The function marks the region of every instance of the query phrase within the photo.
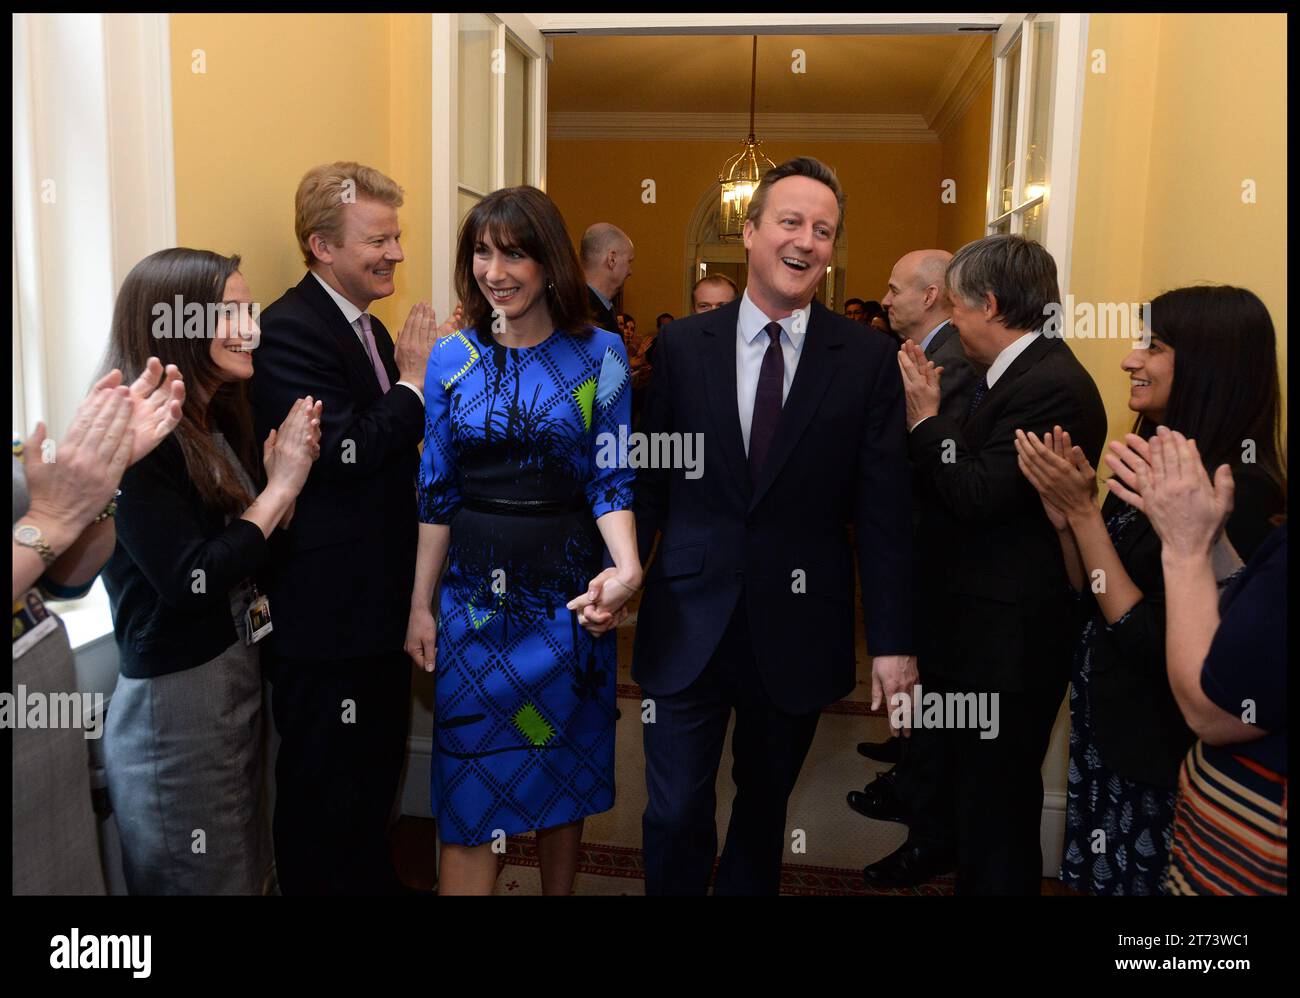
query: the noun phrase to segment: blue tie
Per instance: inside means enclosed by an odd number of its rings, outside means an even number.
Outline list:
[[[971,417],[979,407],[984,400],[989,391],[989,387],[985,376],[980,382],[972,395],[968,409],[967,416],[967,420]]]

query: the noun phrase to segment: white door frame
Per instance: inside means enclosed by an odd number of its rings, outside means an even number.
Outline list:
[[[431,13],[432,38],[430,67],[431,79],[431,297],[439,313],[455,305],[453,272],[458,210],[459,139],[458,58],[458,15],[453,13]],[[529,66],[527,155],[528,171],[524,182],[546,189],[546,120],[548,43],[536,23],[537,16],[512,13],[487,13],[496,24],[495,49],[504,49],[507,43],[516,45],[527,57]],[[504,74],[497,74],[493,82],[493,100],[497,109],[495,144],[497,152],[492,165],[491,190],[504,184]]]

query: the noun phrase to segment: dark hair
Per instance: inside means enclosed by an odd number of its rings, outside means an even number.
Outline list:
[[[149,356],[156,356],[165,365],[176,364],[187,386],[181,421],[173,433],[180,446],[188,475],[204,504],[237,515],[253,502],[235,470],[210,437],[211,429],[220,429],[251,478],[259,481],[262,471],[251,422],[251,411],[246,384],[223,381],[210,352],[216,331],[210,323],[216,311],[207,307],[223,302],[226,282],[239,269],[240,257],[186,248],[158,250],[135,265],[125,278],[114,307],[109,343],[100,376],[113,368],[120,369],[128,385],[144,371]],[[183,312],[191,303],[204,306],[203,336],[183,335]],[[173,311],[169,335],[153,335],[160,308]],[[182,315],[174,314],[178,298],[182,306]]]
[[[1009,330],[1038,331],[1052,315],[1049,305],[1060,307],[1060,295],[1055,262],[1050,253],[1038,243],[1019,235],[998,234],[966,244],[949,261],[946,272],[946,282],[950,295],[968,304],[982,303],[987,293],[993,293],[998,305],[998,320]]]
[[[475,247],[485,234],[489,236],[499,249],[519,251],[542,266],[546,287],[546,301],[554,328],[580,336],[591,335],[585,280],[559,210],[551,199],[537,188],[526,185],[498,190],[486,196],[471,209],[460,228],[455,260],[454,279],[458,297],[464,304],[467,325],[477,328],[486,338],[489,334],[493,308],[480,289],[473,273]]]
[[[775,183],[792,176],[804,176],[822,183],[834,193],[839,213],[835,234],[836,241],[844,229],[845,196],[835,171],[820,161],[811,157],[796,157],[768,170],[763,176],[751,199],[746,216],[747,222],[759,223],[770,189]]]
[[[884,317],[886,313],[880,302],[875,300],[871,300],[863,303],[865,313],[869,318]]]
[[[859,298],[851,298],[845,301],[844,306],[846,311],[851,305],[857,305],[863,308],[865,312],[866,306],[866,302]]]
[[[1281,398],[1274,326],[1266,306],[1251,290],[1230,286],[1193,286],[1167,291],[1151,301],[1150,332],[1175,350],[1174,374],[1163,424],[1194,440],[1210,474],[1220,465],[1241,466],[1244,440],[1254,440],[1256,464],[1285,496],[1286,482],[1284,451],[1281,444]],[[1141,414],[1135,422],[1133,432],[1147,439],[1154,434],[1158,425]]]
[[[665,312],[659,314],[656,318],[656,326],[660,326],[663,324],[662,320],[674,321],[674,316],[670,313]]]

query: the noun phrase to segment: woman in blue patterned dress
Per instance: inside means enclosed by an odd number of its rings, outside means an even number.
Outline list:
[[[618,335],[588,325],[584,281],[559,211],[541,190],[521,186],[489,194],[468,214],[459,234],[455,275],[468,327],[437,342],[426,373],[426,436],[419,482],[421,527],[407,648],[416,665],[436,672],[432,802],[442,844],[440,894],[490,894],[495,885],[499,845],[506,836],[536,829],[544,894],[570,894],[584,817],[613,807],[616,656],[613,628],[642,580],[632,515],[632,470],[606,458],[630,417],[630,376],[626,352]]]
[[[1194,738],[1174,698],[1166,673],[1164,583],[1160,540],[1145,516],[1113,494],[1098,508],[1093,468],[1059,428],[1045,441],[1018,433],[1017,447],[1023,471],[1037,490],[1058,533],[1071,582],[1079,595],[1083,629],[1075,655],[1070,694],[1071,720],[1065,843],[1060,879],[1077,890],[1104,895],[1158,894],[1171,849],[1178,770]],[[1265,306],[1250,291],[1230,287],[1192,287],[1169,291],[1151,301],[1149,345],[1133,350],[1120,365],[1131,379],[1129,406],[1138,416],[1127,444],[1140,454],[1158,426],[1166,425],[1196,439],[1209,470],[1230,463],[1237,483],[1235,508],[1227,521],[1219,577],[1225,580],[1240,557],[1249,558],[1272,529],[1270,518],[1284,509],[1284,478],[1278,445],[1280,401],[1274,328]],[[1113,443],[1106,459],[1112,465],[1127,449]],[[1253,441],[1249,459],[1242,461],[1246,441]]]

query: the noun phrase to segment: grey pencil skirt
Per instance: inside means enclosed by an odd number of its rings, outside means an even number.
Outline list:
[[[125,880],[131,894],[263,894],[270,877],[271,851],[263,782],[263,685],[258,646],[245,644],[247,592],[236,592],[230,601],[239,639],[221,654],[200,666],[153,678],[120,677],[108,709],[104,749],[109,793],[121,839]]]

